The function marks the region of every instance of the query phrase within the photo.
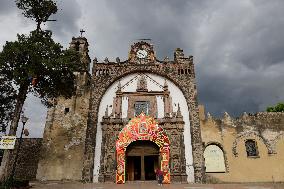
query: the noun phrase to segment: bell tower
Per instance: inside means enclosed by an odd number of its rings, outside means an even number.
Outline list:
[[[90,91],[90,85],[91,77],[89,70],[91,60],[88,54],[88,47],[89,45],[85,37],[73,37],[70,45],[70,49],[77,51],[81,54],[80,61],[84,66],[84,69],[79,72],[74,73],[76,81],[75,83],[76,87],[76,92],[70,99],[66,99],[63,97],[59,97],[53,100],[54,104],[48,111],[43,138],[43,146],[46,146],[41,151],[41,157],[39,161],[36,178],[40,180],[58,180],[71,179],[79,180],[83,177],[81,170],[83,166],[83,157],[85,144],[84,140],[87,127],[89,109]],[[53,171],[55,166],[58,171]]]
[[[71,42],[70,45],[70,49],[80,52],[80,53],[82,56],[81,61],[85,66],[87,72],[89,72],[90,68],[90,64],[91,60],[88,53],[89,51],[88,47],[89,45],[87,39],[84,37],[73,37]]]

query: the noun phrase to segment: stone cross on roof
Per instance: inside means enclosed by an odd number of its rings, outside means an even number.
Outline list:
[[[85,32],[82,28],[80,31],[81,35],[82,38],[82,34]]]

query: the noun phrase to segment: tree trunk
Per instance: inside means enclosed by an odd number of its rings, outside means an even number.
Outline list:
[[[21,85],[17,96],[16,101],[15,109],[13,114],[13,118],[11,122],[9,133],[10,136],[16,136],[16,132],[17,130],[18,124],[24,103],[26,99],[27,95],[28,87],[30,85],[26,84],[25,85]],[[1,166],[0,169],[0,181],[5,181],[8,179],[9,179],[12,169],[14,157],[13,156],[15,149],[13,150],[5,150],[4,153]]]
[[[28,85],[25,85],[20,87],[19,92],[17,96],[15,108],[12,121],[11,124],[9,132],[9,135],[16,135],[17,127],[18,127],[18,123],[20,119],[20,117],[24,103],[26,99],[28,87]]]

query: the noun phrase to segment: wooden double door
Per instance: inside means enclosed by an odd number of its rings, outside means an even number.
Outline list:
[[[135,141],[128,146],[126,152],[126,180],[130,181],[139,180],[155,180],[156,178],[155,170],[160,167],[159,166],[160,159],[159,156],[159,147],[154,143],[150,141]]]

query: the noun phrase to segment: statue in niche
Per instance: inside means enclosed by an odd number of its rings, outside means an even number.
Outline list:
[[[172,141],[171,139],[171,145],[174,146],[178,146],[178,144],[179,140],[178,135],[172,135],[171,137]]]
[[[144,75],[141,75],[138,81],[137,86],[137,91],[148,91],[147,86],[147,81]]]
[[[175,158],[173,160],[173,172],[179,172],[180,164],[179,160]]]
[[[106,166],[105,170],[106,168],[106,172],[112,172],[112,166],[114,161],[112,157],[112,155],[108,155],[106,162]]]

